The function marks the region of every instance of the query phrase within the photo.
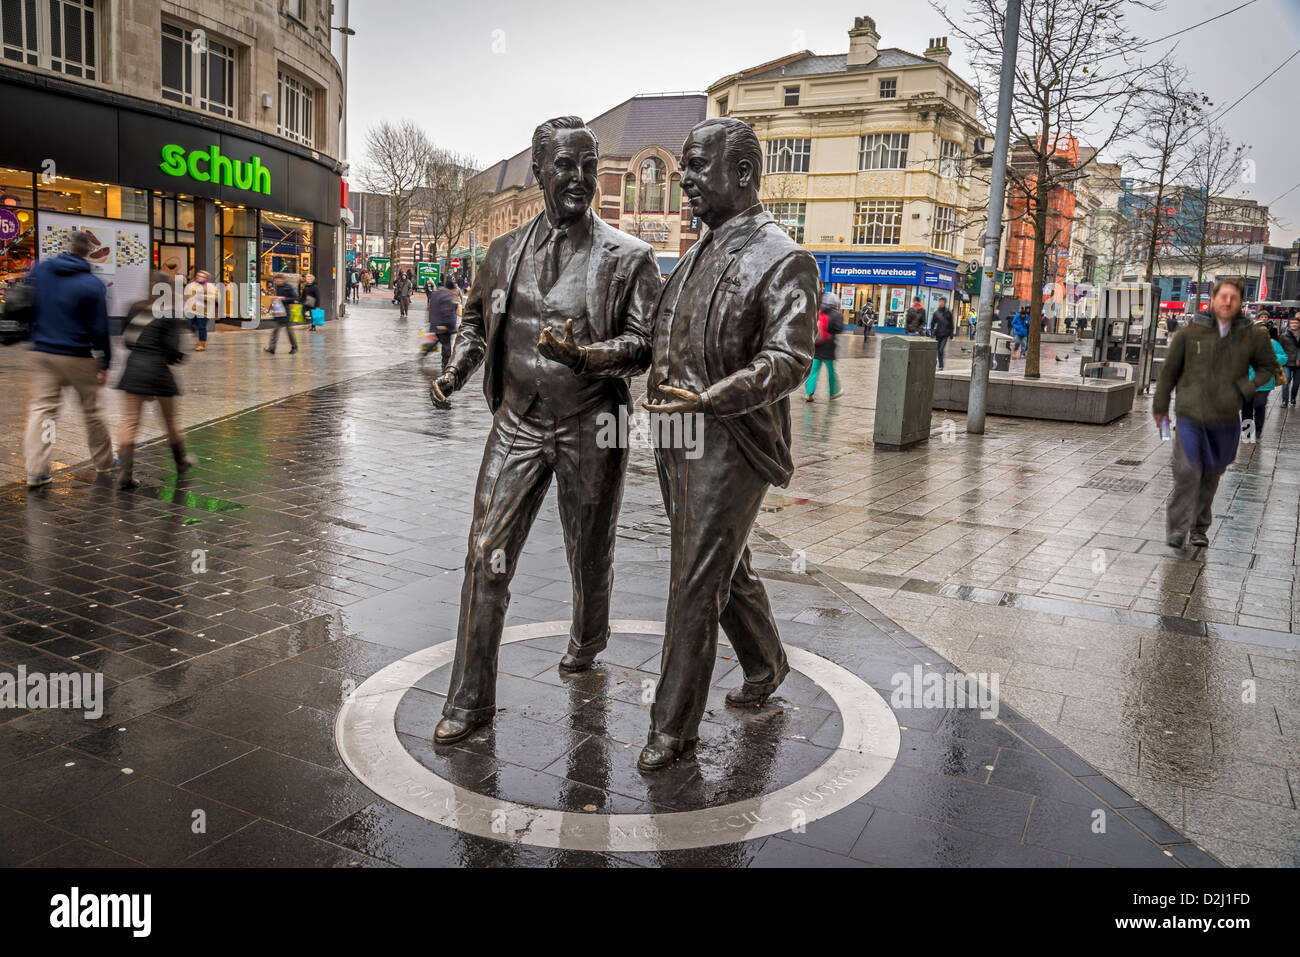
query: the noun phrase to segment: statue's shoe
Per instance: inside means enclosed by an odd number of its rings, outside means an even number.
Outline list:
[[[676,748],[670,745],[648,744],[644,747],[638,759],[637,766],[642,771],[649,772],[663,769],[681,758],[690,756],[695,750],[697,741],[692,741],[680,748]]]
[[[566,653],[561,660],[558,666],[559,670],[567,674],[571,674],[581,672],[589,669],[592,665],[597,657],[596,653],[584,656],[576,656],[572,654]]]
[[[725,695],[725,702],[728,706],[740,708],[760,708],[775,690],[758,691],[743,683],[742,686],[731,690]]]
[[[467,737],[480,727],[490,723],[491,717],[475,721],[452,717],[444,717],[435,728],[433,739],[434,745],[449,745],[460,741]]]

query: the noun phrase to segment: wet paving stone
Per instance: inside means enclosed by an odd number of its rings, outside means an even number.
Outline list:
[[[0,500],[0,623],[0,664],[106,671],[105,715],[99,722],[52,710],[0,717],[0,847],[15,833],[6,864],[97,866],[115,861],[194,866],[847,866],[909,864],[1048,866],[1135,861],[1192,866],[1217,863],[1105,777],[1106,764],[1083,759],[1007,704],[996,722],[959,707],[896,708],[904,744],[897,763],[868,795],[836,813],[767,837],[681,851],[604,853],[548,849],[473,836],[424,820],[377,798],[344,767],[332,733],[339,706],[363,680],[416,650],[454,639],[474,484],[489,416],[470,388],[448,414],[431,411],[414,363],[387,364],[360,378],[321,386],[192,432],[202,465],[181,482],[165,481],[168,452],[156,444],[141,448],[141,472],[154,477],[134,496],[91,484],[73,470],[48,494],[5,491]],[[833,759],[844,722],[827,690],[796,670],[762,709],[727,709],[722,697],[742,679],[731,648],[719,644],[698,754],[655,776],[634,767],[649,724],[645,688],[658,678],[659,637],[616,633],[589,673],[566,677],[556,669],[568,635],[552,635],[502,647],[495,721],[450,749],[429,742],[445,700],[447,666],[424,677],[402,696],[395,721],[398,740],[419,765],[471,792],[576,814],[679,813],[753,799],[801,780]],[[752,543],[785,641],[835,662],[889,697],[895,678],[914,669],[956,670],[911,629],[823,571],[792,572],[802,519],[780,526],[809,506],[795,502],[772,511]],[[648,452],[640,450],[630,468],[616,560],[613,618],[662,620],[667,594],[665,521]],[[513,583],[507,625],[568,620],[572,590],[552,491],[543,505]],[[950,523],[871,505],[872,532],[901,565],[913,550],[941,553],[938,540],[917,543]],[[1033,534],[998,558],[999,573],[1027,582],[1088,545],[1089,532],[1058,555],[1031,551],[1051,543]],[[1006,589],[968,587],[961,601],[1001,613],[1053,615],[1058,627],[1074,603],[1033,596],[1038,607],[1011,607]],[[909,588],[919,608],[940,599],[941,585],[897,570],[863,572],[873,587]],[[1024,673],[1038,684],[1066,680],[1071,648],[1055,643]],[[1093,794],[1112,822],[1110,842],[1093,847],[1079,827]],[[1280,652],[1257,673],[1263,681],[1291,680],[1290,659]],[[1135,627],[1132,609],[1097,609],[1100,627]],[[189,832],[186,814],[206,808],[216,819],[202,842]],[[966,541],[981,540],[1006,512],[960,526]],[[993,658],[1012,647],[1011,628],[985,650]],[[353,441],[340,441],[341,418],[353,423]],[[1230,556],[1218,568],[1252,571]],[[192,567],[196,548],[205,555],[205,571]],[[1198,804],[1198,827],[1215,812]],[[817,482],[816,464],[800,472]]]

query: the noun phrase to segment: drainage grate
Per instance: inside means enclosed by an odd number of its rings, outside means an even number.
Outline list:
[[[1147,482],[1128,478],[1101,475],[1103,476],[1096,476],[1080,487],[1086,488],[1129,493],[1137,493],[1145,489]]]
[[[1139,466],[1143,464],[1143,460],[1129,459],[1119,459],[1114,463],[1121,466]]]

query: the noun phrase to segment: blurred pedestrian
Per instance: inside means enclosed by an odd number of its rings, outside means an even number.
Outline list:
[[[1014,338],[1012,358],[1017,359],[1024,357],[1027,351],[1027,337],[1029,325],[1029,316],[1022,306],[1011,319],[1011,331]]]
[[[268,348],[264,351],[274,355],[278,336],[282,329],[286,332],[291,348],[291,355],[299,350],[291,326],[292,317],[291,313],[292,307],[297,301],[297,292],[283,274],[276,274],[272,277],[273,289],[273,296],[271,304],[271,312],[274,324]]]
[[[815,393],[822,366],[828,370],[829,400],[836,400],[842,392],[835,367],[837,348],[837,336],[843,331],[844,323],[838,300],[834,294],[825,291],[821,296],[812,366],[805,385],[805,400],[810,403],[815,401]]]
[[[115,388],[124,392],[123,416],[119,438],[120,466],[118,485],[119,489],[132,489],[139,485],[133,474],[135,445],[144,404],[156,400],[179,476],[198,463],[193,456],[186,453],[183,434],[180,429],[177,401],[180,391],[170,367],[183,361],[185,357],[180,347],[181,321],[165,293],[139,300],[131,307],[123,330],[122,341],[129,351],[126,366]],[[168,275],[156,270],[151,277],[151,287],[157,293],[168,284]]]
[[[92,461],[98,473],[111,471],[116,465],[108,427],[99,404],[99,388],[105,383],[111,360],[111,344],[104,283],[92,273],[87,256],[99,244],[93,235],[81,230],[72,235],[69,252],[41,261],[31,272],[33,311],[31,334],[34,368],[31,385],[32,397],[24,443],[28,488],[35,488],[51,483],[50,467],[63,387],[73,387],[81,404]]]
[[[394,286],[394,298],[399,306],[400,318],[407,319],[412,289],[412,282],[408,274],[399,274]]]
[[[906,313],[904,320],[904,335],[921,335],[927,326],[926,313],[920,296],[913,298],[913,303]]]
[[[939,304],[931,318],[930,335],[937,340],[937,370],[944,370],[945,347],[954,334],[955,326],[953,316],[947,305],[946,297],[940,297]]]
[[[1257,388],[1253,395],[1245,399],[1242,406],[1242,425],[1243,437],[1248,441],[1257,441],[1262,435],[1262,431],[1266,416],[1267,402],[1277,384],[1285,384],[1284,370],[1287,360],[1287,355],[1276,330],[1270,323],[1260,323],[1269,336],[1274,355],[1279,367],[1276,377]],[[1253,378],[1255,370],[1252,365],[1247,374]],[[1282,383],[1277,382],[1277,378],[1282,378]]]
[[[859,329],[860,334],[865,338],[868,334],[868,327],[874,327],[877,318],[872,300],[867,300],[858,312],[856,319]]]
[[[302,290],[301,301],[304,317],[309,324],[309,328],[313,330],[318,328],[311,313],[320,307],[320,293],[318,284],[314,274],[308,273],[305,277],[305,284]]]
[[[1279,340],[1287,357],[1287,361],[1284,370],[1286,380],[1282,391],[1282,406],[1296,407],[1297,394],[1300,390],[1300,313],[1290,319],[1285,330],[1279,335]]]
[[[456,285],[454,280],[448,276],[441,288],[434,289],[428,299],[428,320],[430,330],[436,335],[441,356],[442,372],[446,370],[451,355],[453,338],[457,327],[457,306],[454,292]]]
[[[193,279],[184,289],[184,313],[190,328],[198,340],[195,351],[205,351],[208,334],[208,323],[210,319],[215,319],[217,314],[217,299],[215,286],[211,282],[211,276],[206,270],[197,269]]]
[[[1241,436],[1240,421],[1242,401],[1276,376],[1277,362],[1267,332],[1252,325],[1242,311],[1244,281],[1234,278],[1216,281],[1211,292],[1210,312],[1194,316],[1171,340],[1157,384],[1152,409],[1158,429],[1168,428],[1171,394],[1177,393],[1177,422],[1172,459],[1173,489],[1167,504],[1167,544],[1175,548],[1207,545],[1214,496],[1223,472],[1235,460]]]

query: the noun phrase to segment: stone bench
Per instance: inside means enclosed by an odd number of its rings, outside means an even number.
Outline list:
[[[1005,373],[991,372],[988,385],[986,413],[993,415],[1096,424],[1106,424],[1132,411],[1136,393],[1136,384],[1130,381],[1111,379],[1061,379],[1057,378],[1027,379]],[[967,411],[970,373],[964,370],[936,372],[932,407],[937,410]]]

